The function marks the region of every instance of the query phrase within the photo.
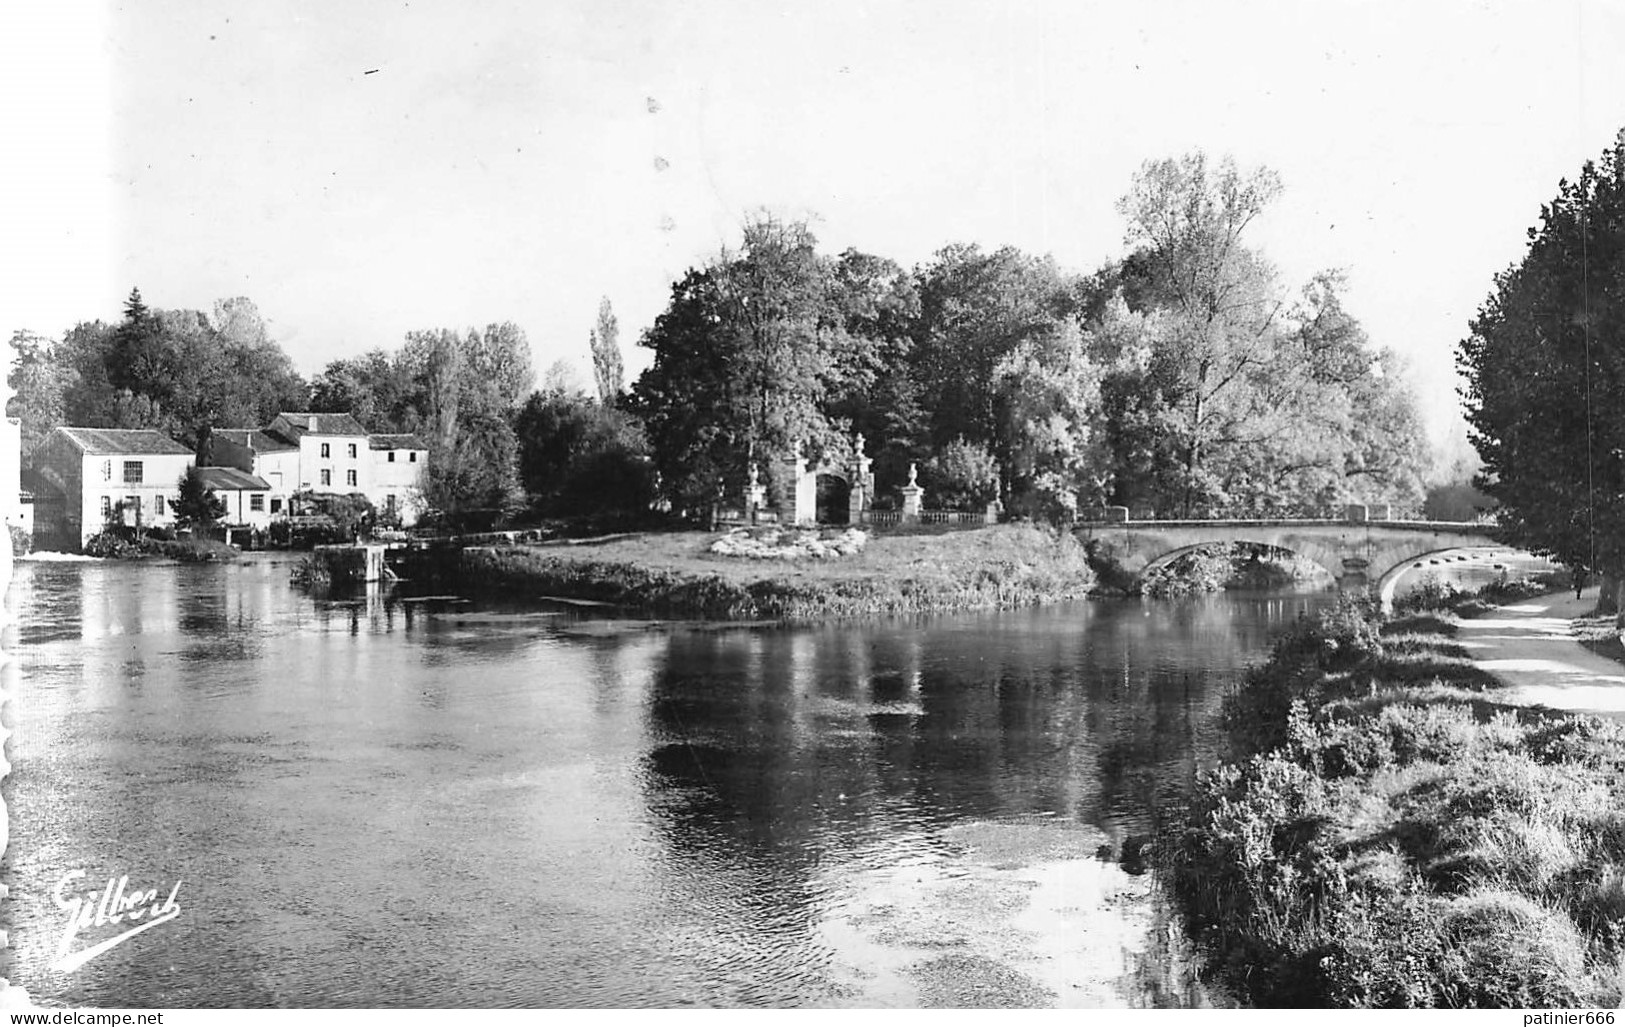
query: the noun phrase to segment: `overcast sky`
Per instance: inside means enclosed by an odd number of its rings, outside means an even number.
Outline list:
[[[80,319],[115,319],[132,285],[155,307],[208,309],[217,297],[250,296],[304,373],[375,347],[395,348],[407,330],[514,320],[529,334],[538,370],[563,357],[586,366],[587,338],[601,296],[612,299],[632,367],[644,366],[633,341],[662,309],[672,279],[738,238],[739,223],[755,208],[810,218],[827,253],[853,247],[915,265],[950,241],[1019,246],[1085,272],[1123,253],[1124,225],[1113,207],[1142,161],[1198,149],[1278,171],[1287,190],[1253,237],[1295,287],[1320,267],[1348,269],[1348,304],[1376,342],[1408,355],[1437,431],[1455,405],[1452,350],[1498,272],[1519,258],[1542,204],[1625,124],[1625,6],[1617,3],[1317,3],[671,2],[148,0],[120,5],[74,1],[11,6],[3,60],[8,153],[1,196],[7,233],[0,327],[58,335]]]

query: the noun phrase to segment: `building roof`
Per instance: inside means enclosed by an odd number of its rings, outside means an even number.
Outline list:
[[[193,455],[191,450],[158,431],[150,429],[111,429],[72,427],[60,427],[56,429],[87,455]]]
[[[234,491],[238,490],[269,491],[270,485],[262,479],[234,467],[210,466],[198,468],[199,475],[206,489]]]
[[[245,446],[257,452],[293,451],[299,448],[296,442],[290,440],[279,433],[258,429],[213,429],[212,434],[238,445]]]
[[[375,434],[369,435],[369,448],[373,450],[425,450],[429,448],[417,435],[409,434]]]
[[[350,414],[322,412],[279,412],[276,419],[295,435],[311,434],[316,435],[364,436],[368,432]],[[279,424],[273,424],[272,428],[278,428]]]

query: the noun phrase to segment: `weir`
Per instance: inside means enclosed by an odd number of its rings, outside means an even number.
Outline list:
[[[322,545],[314,548],[313,556],[319,566],[325,569],[333,583],[368,583],[382,580],[390,574],[385,566],[385,557],[388,547],[380,544],[357,544],[353,545]]]

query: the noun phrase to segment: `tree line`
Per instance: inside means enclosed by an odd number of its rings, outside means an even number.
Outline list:
[[[777,496],[785,458],[801,443],[809,457],[844,462],[861,432],[887,502],[917,462],[932,505],[976,506],[998,497],[1015,513],[1058,517],[1077,507],[1109,503],[1171,515],[1305,515],[1357,500],[1417,505],[1426,460],[1415,405],[1393,353],[1373,346],[1341,302],[1342,278],[1327,272],[1290,291],[1246,234],[1280,189],[1274,174],[1196,155],[1145,163],[1118,206],[1126,221],[1126,255],[1089,274],[1065,271],[1047,256],[954,243],[917,268],[855,250],[825,255],[807,224],[760,215],[745,223],[741,242],[674,281],[666,308],[638,340],[653,362],[627,387],[618,324],[606,299],[589,334],[596,388],[590,393],[551,373],[537,389],[525,333],[508,321],[478,329],[410,331],[400,346],[333,361],[309,382],[299,376],[249,299],[221,300],[211,312],[150,310],[134,292],[120,324],[82,323],[55,341],[19,333],[13,411],[23,419],[26,451],[55,424],[157,428],[191,444],[205,428],[262,426],[284,408],[350,412],[372,432],[417,432],[430,447],[425,496],[435,510],[499,519],[538,515],[705,511],[722,494],[736,500],[753,463]]]
[[[643,421],[663,492],[678,509],[711,503],[721,482],[737,487],[753,462],[772,480],[782,457],[803,441],[813,457],[845,461],[855,433],[863,433],[882,482],[901,484],[908,464],[919,461],[928,496],[970,503],[998,495],[1017,512],[1054,516],[1077,506],[1108,503],[1186,516],[1310,514],[1359,500],[1417,506],[1427,459],[1416,404],[1393,352],[1375,347],[1342,302],[1343,279],[1327,271],[1290,293],[1263,255],[1247,245],[1247,229],[1281,190],[1274,174],[1196,155],[1145,163],[1118,207],[1128,225],[1128,254],[1091,274],[1067,273],[1047,257],[952,244],[912,271],[887,258],[855,251],[821,255],[808,225],[762,216],[745,225],[742,244],[675,282],[667,308],[640,341],[654,356],[623,405]]]

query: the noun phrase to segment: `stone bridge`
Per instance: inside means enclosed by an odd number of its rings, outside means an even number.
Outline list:
[[[1285,549],[1319,564],[1344,588],[1374,586],[1386,590],[1399,575],[1420,559],[1448,550],[1500,545],[1499,532],[1495,526],[1469,522],[1287,519],[1279,520],[1177,520],[1092,522],[1078,526],[1074,532],[1081,540],[1097,542],[1103,555],[1115,561],[1123,570],[1137,577],[1201,546],[1217,543],[1248,542]]]

